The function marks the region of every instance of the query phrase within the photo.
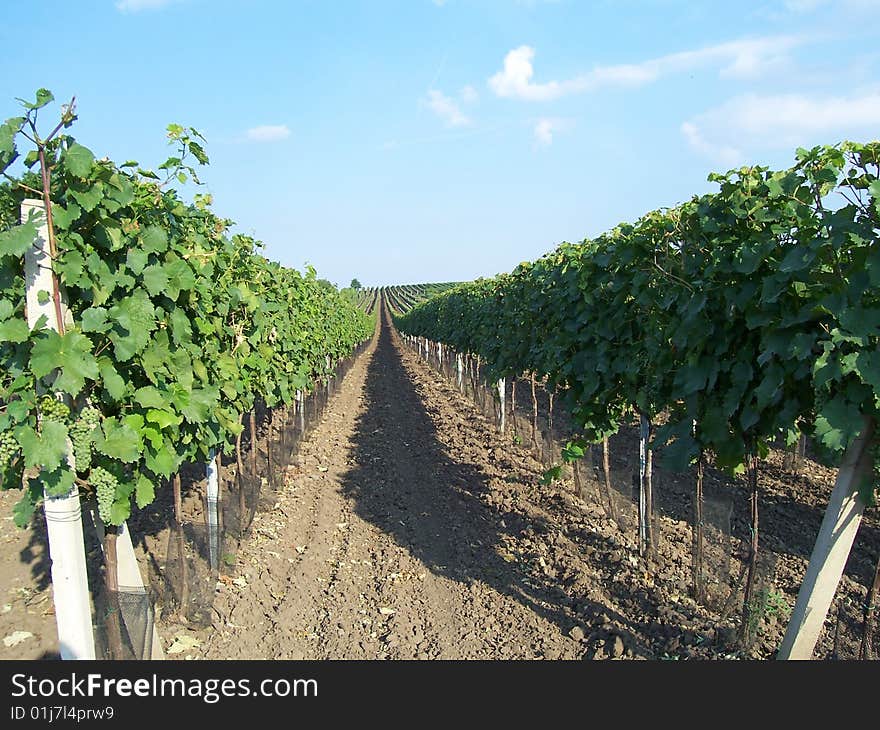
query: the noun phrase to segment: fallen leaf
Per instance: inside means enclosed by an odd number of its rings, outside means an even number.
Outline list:
[[[182,653],[185,651],[194,649],[200,647],[200,642],[193,637],[183,634],[179,634],[175,636],[174,640],[167,650],[167,654],[177,654]]]
[[[32,633],[28,631],[16,631],[11,634],[3,638],[3,643],[7,648],[11,648],[28,639],[33,637]]]

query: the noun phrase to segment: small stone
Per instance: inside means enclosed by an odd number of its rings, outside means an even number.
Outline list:
[[[579,642],[584,640],[585,636],[585,632],[583,628],[579,626],[574,626],[569,632],[569,636],[574,640]]]
[[[618,634],[608,641],[608,651],[613,658],[619,658],[624,655],[625,651],[624,643],[622,639]]]

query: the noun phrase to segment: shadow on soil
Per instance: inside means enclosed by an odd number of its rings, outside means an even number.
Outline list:
[[[437,431],[394,346],[389,322],[384,322],[375,353],[367,369],[365,389],[365,410],[358,420],[353,440],[356,466],[341,479],[344,492],[354,500],[356,513],[388,534],[436,574],[466,584],[482,582],[567,631],[577,622],[570,615],[576,600],[564,593],[557,580],[541,579],[531,572],[528,576],[503,559],[499,552],[504,533],[518,537],[522,529],[550,530],[534,518],[521,513],[498,511],[481,502],[478,495],[489,490],[488,475],[468,464],[455,460],[438,439]],[[576,604],[581,614],[607,613],[626,625],[627,620],[606,606],[579,597]],[[630,623],[632,646],[645,646],[639,635],[645,627]],[[503,518],[506,528],[499,527]]]

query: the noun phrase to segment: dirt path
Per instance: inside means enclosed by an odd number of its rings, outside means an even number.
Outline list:
[[[202,647],[206,658],[487,658],[580,657],[581,645],[562,632],[569,620],[550,591],[535,590],[506,547],[513,526],[476,497],[491,490],[489,482],[499,477],[479,467],[496,438],[483,417],[467,416],[455,409],[436,374],[405,350],[386,321],[376,343],[351,370],[323,420],[302,449],[299,466],[292,470],[290,485],[272,512],[261,515],[257,533],[266,538],[252,541],[243,551],[245,587],[225,586],[215,605],[220,617]]]

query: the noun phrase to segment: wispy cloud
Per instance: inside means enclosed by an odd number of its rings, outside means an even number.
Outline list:
[[[690,146],[699,153],[715,162],[732,167],[741,163],[743,158],[742,153],[737,149],[727,145],[711,143],[705,139],[699,127],[691,122],[684,122],[681,126],[681,131]]]
[[[847,137],[874,139],[880,123],[880,91],[833,96],[794,94],[764,95],[750,94],[736,97],[684,123],[680,129],[688,142],[695,150],[720,162],[740,161],[740,150],[778,149],[837,142]]]
[[[146,10],[156,10],[180,1],[181,0],[118,0],[115,4],[116,8],[121,12],[126,13],[135,13]]]
[[[470,120],[461,110],[457,102],[452,98],[445,95],[440,91],[435,89],[428,90],[427,98],[423,100],[424,104],[442,120],[448,127],[458,127],[470,125]]]
[[[474,103],[479,100],[479,95],[477,91],[472,85],[467,85],[463,87],[460,93],[460,97],[464,103]]]
[[[574,126],[574,122],[570,119],[552,118],[539,118],[536,123],[533,131],[536,145],[544,147],[549,146],[553,143],[554,135],[560,132],[565,131]]]
[[[245,133],[245,138],[250,141],[259,142],[273,142],[282,140],[288,138],[291,133],[289,128],[285,125],[261,125],[248,129]]]
[[[793,14],[804,14],[813,12],[821,7],[832,5],[842,6],[850,10],[865,11],[880,9],[880,0],[784,0],[783,5],[785,10]]]
[[[780,67],[788,60],[788,52],[796,46],[806,42],[805,38],[797,36],[773,36],[751,39],[743,39],[692,50],[675,53],[636,63],[597,66],[587,73],[562,81],[552,80],[540,83],[534,81],[534,48],[524,45],[510,51],[504,58],[502,70],[490,77],[487,85],[499,97],[533,101],[549,101],[566,95],[591,91],[604,87],[639,86],[655,81],[662,76],[690,71],[717,64],[721,77],[754,78]]]

